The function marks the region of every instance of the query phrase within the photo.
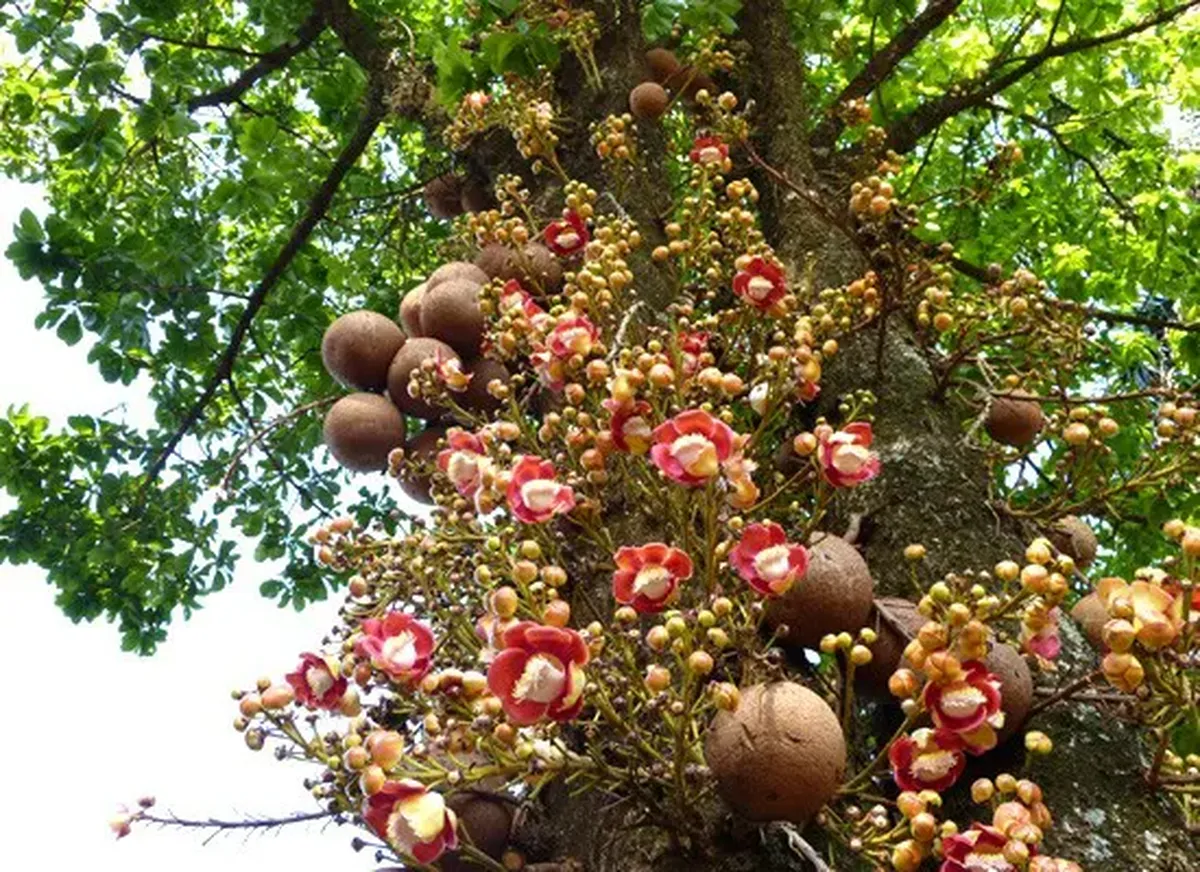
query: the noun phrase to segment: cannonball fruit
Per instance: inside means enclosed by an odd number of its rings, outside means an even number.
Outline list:
[[[511,804],[500,798],[494,798],[478,793],[462,792],[448,796],[447,805],[457,814],[460,832],[465,831],[471,844],[478,850],[495,860],[499,860],[508,844],[512,820]],[[441,872],[478,872],[481,868],[477,863],[464,859],[457,852],[444,855],[438,862]]]
[[[462,357],[470,358],[477,354],[484,336],[485,324],[479,305],[479,285],[469,281],[453,279],[428,288],[421,301],[421,321],[422,331],[425,336],[441,340],[451,347]]]
[[[1001,681],[1001,707],[1005,714],[1005,725],[998,733],[999,742],[1003,742],[1018,732],[1025,722],[1033,702],[1033,682],[1031,672],[1024,658],[1013,646],[1006,644],[995,644],[985,659],[984,666]]]
[[[803,825],[834,795],[843,778],[846,762],[846,744],[837,718],[822,698],[798,683],[780,682],[741,688],[739,705],[733,712],[719,711],[709,728],[704,745],[704,757],[716,780],[718,792],[728,805],[745,818],[758,821],[785,820]]]
[[[1009,446],[1022,447],[1031,444],[1043,428],[1045,421],[1040,405],[1035,401],[1023,398],[1033,396],[1025,391],[1016,390],[1003,396],[994,397],[985,424],[988,433],[996,441]]]
[[[478,285],[484,284],[490,279],[489,275],[473,263],[458,261],[454,261],[444,264],[431,274],[425,283],[427,288],[431,289],[444,282],[455,280],[461,280],[471,282]]]
[[[918,612],[916,604],[898,597],[883,597],[876,599],[866,624],[877,632],[877,639],[870,647],[872,658],[867,664],[857,667],[854,674],[856,683],[861,690],[879,695],[888,694],[888,681],[892,674],[900,665],[903,653],[909,642],[928,620]],[[890,621],[882,616],[880,612],[885,612]],[[899,625],[900,632],[892,623]]]
[[[509,259],[513,254],[511,249],[500,243],[490,243],[481,249],[474,260],[474,264],[478,267],[490,278],[498,278],[504,270]]]
[[[669,102],[669,97],[665,89],[659,84],[655,82],[643,82],[631,90],[629,97],[629,104],[631,112],[635,118],[646,120],[655,120],[659,118],[666,112]]]
[[[420,308],[422,299],[427,287],[427,283],[421,283],[406,293],[401,302],[399,312],[399,320],[409,338],[423,336],[420,321]]]
[[[475,260],[475,264],[492,278],[497,278],[506,281],[516,278],[529,293],[546,295],[557,293],[563,281],[563,269],[557,258],[550,250],[540,243],[527,243],[519,253],[503,245],[494,243],[484,247]]]
[[[443,360],[458,359],[452,348],[439,340],[427,337],[419,337],[407,341],[394,358],[388,370],[387,389],[393,403],[404,412],[423,419],[430,420],[442,415],[443,409],[429,404],[422,399],[412,397],[408,391],[411,373],[418,369],[424,361],[437,359],[440,355]]]
[[[402,490],[412,499],[423,504],[431,505],[434,501],[431,495],[432,472],[439,450],[439,443],[445,436],[448,427],[434,424],[428,426],[405,444],[405,461],[400,470],[398,480]]]
[[[653,48],[646,53],[645,60],[652,79],[660,84],[665,83],[678,73],[681,67],[680,63],[675,54],[666,48]]]
[[[470,213],[477,213],[492,208],[492,198],[487,186],[473,179],[468,179],[463,182],[460,200],[462,211]]]
[[[809,551],[809,565],[806,575],[794,583],[783,596],[769,601],[766,613],[767,624],[773,629],[785,624],[788,630],[780,638],[785,644],[816,648],[824,634],[844,632],[853,632],[866,625],[873,601],[873,582],[866,562],[853,546],[837,536],[817,533]]]
[[[1098,548],[1098,539],[1090,527],[1077,516],[1070,515],[1057,520],[1049,532],[1049,538],[1056,548],[1073,559],[1080,568],[1089,566],[1095,559]]]
[[[326,370],[343,385],[367,391],[380,391],[386,386],[388,366],[405,341],[404,333],[394,321],[383,315],[369,310],[361,310],[341,315],[327,329],[322,340],[322,357]]]
[[[463,210],[461,203],[462,191],[462,182],[455,174],[447,173],[430,180],[424,187],[424,200],[431,215],[440,219],[451,219],[461,214]]]
[[[470,364],[466,370],[472,377],[467,389],[458,400],[464,408],[474,411],[490,412],[499,408],[502,402],[491,395],[487,389],[489,383],[497,379],[507,384],[510,378],[510,374],[503,364],[490,358],[482,357]]]
[[[324,420],[324,440],[331,453],[342,466],[353,471],[366,472],[387,469],[389,452],[403,445],[405,438],[405,422],[401,413],[387,397],[369,393],[355,393],[341,398],[331,407]]]
[[[1101,599],[1097,593],[1093,592],[1080,599],[1071,610],[1071,616],[1080,627],[1087,640],[1096,648],[1103,648],[1103,627],[1108,621],[1110,617]]]

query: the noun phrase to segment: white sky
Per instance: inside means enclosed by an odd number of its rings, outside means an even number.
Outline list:
[[[357,856],[348,846],[357,829],[299,825],[267,835],[225,834],[204,847],[202,833],[144,827],[117,843],[106,824],[120,806],[148,793],[179,816],[235,818],[240,814],[284,814],[316,807],[300,782],[309,772],[297,763],[278,763],[268,752],[250,753],[230,725],[237,712],[228,692],[264,674],[279,676],[292,666],[297,653],[316,645],[335,617],[336,603],[318,604],[301,613],[277,609],[256,591],[271,567],[253,564],[248,550],[231,587],[206,599],[207,606],[186,623],[178,622],[153,659],[121,653],[116,629],[104,623],[74,626],[53,604],[53,591],[39,567],[0,565],[0,636],[9,652],[0,721],[0,748],[4,748],[4,789],[0,791],[0,868],[49,870],[83,868],[129,872],[259,872],[263,869],[367,871],[377,866],[368,852]],[[129,421],[147,420],[146,392],[106,383],[86,361],[88,340],[68,349],[51,331],[35,331],[32,322],[41,307],[41,286],[20,280],[7,260],[0,257],[0,410],[27,402],[59,426],[73,413],[101,414],[125,402]],[[12,227],[23,207],[45,214],[37,189],[0,180],[0,253],[12,240]],[[0,511],[9,511],[13,502],[0,492]]]

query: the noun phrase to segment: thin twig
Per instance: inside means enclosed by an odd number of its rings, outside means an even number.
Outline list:
[[[1027,720],[1031,718],[1055,704],[1071,697],[1077,692],[1085,688],[1102,675],[1102,671],[1097,669],[1082,676],[1048,697],[1033,705],[1026,716]]]
[[[300,416],[312,410],[322,408],[335,402],[341,395],[332,395],[302,405],[268,423],[252,434],[236,451],[222,479],[220,489],[228,494],[232,494],[231,479],[244,455],[255,446],[258,442],[269,434]]]

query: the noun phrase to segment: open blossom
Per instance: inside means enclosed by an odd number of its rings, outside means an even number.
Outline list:
[[[952,731],[944,728],[933,729],[922,728],[895,741],[889,751],[889,759],[892,766],[894,780],[901,790],[919,792],[927,789],[941,792],[955,783],[965,767],[966,759],[963,752],[964,744],[961,738]]]
[[[872,479],[880,472],[881,466],[878,456],[870,450],[873,439],[871,424],[864,422],[854,422],[837,431],[827,426],[816,429],[820,441],[819,460],[826,479],[836,487],[851,487]]]
[[[363,817],[369,827],[397,851],[424,864],[434,863],[445,851],[457,849],[456,814],[446,804],[442,795],[429,789],[417,781],[405,779],[385,782],[380,790],[369,797],[364,804]]]
[[[621,451],[637,455],[645,454],[649,449],[653,436],[653,432],[650,422],[652,408],[647,401],[621,402],[610,398],[603,401],[603,405],[612,415],[610,423],[610,432],[614,446]]]
[[[766,311],[776,305],[788,292],[782,269],[777,265],[761,257],[753,257],[745,267],[736,274],[733,280],[733,289],[736,295],[759,310]]]
[[[550,316],[536,301],[517,279],[511,279],[505,283],[501,291],[498,303],[499,312],[510,316],[523,315],[535,328],[539,328],[549,320]]]
[[[449,390],[456,393],[460,393],[466,391],[473,376],[463,370],[461,360],[456,356],[449,356],[437,351],[435,358],[436,370],[439,381]]]
[[[560,319],[546,339],[546,346],[550,353],[561,360],[567,359],[575,355],[585,357],[590,354],[597,343],[600,334],[594,324],[585,315]]]
[[[1116,617],[1129,617],[1135,629],[1137,641],[1148,649],[1157,650],[1172,643],[1182,627],[1180,602],[1162,586],[1141,580],[1128,584],[1122,579],[1110,577],[1101,579],[1097,584],[1096,591],[1109,613]]]
[[[960,678],[944,683],[931,681],[926,685],[923,697],[925,705],[931,712],[935,725],[961,733],[969,732],[978,728],[1001,711],[1000,681],[980,661],[968,661],[962,664],[963,670]]]
[[[491,662],[487,675],[489,688],[501,701],[510,721],[518,725],[529,725],[548,719],[561,722],[574,718],[581,710],[585,676],[583,667],[589,660],[588,648],[579,633],[572,629],[541,625],[523,620],[503,633],[503,648]]]
[[[758,593],[771,597],[781,595],[806,574],[809,560],[808,553],[804,546],[788,542],[783,527],[773,522],[754,523],[746,527],[739,542],[729,554],[730,563],[744,580]]]
[[[306,651],[302,656],[301,662],[293,672],[286,675],[285,680],[292,687],[297,700],[310,708],[333,710],[338,708],[347,689],[348,683],[345,677],[341,675],[339,665],[334,661]]]
[[[564,213],[563,220],[553,222],[547,226],[544,235],[547,246],[556,254],[563,257],[569,257],[582,250],[590,240],[589,232],[583,219],[575,210],[569,210]]]
[[[557,392],[562,391],[566,382],[564,365],[562,359],[556,356],[544,346],[538,346],[530,355],[530,364],[537,374],[541,383],[550,390]]]
[[[678,335],[678,340],[682,361],[682,370],[685,375],[690,376],[695,374],[700,368],[700,356],[707,351],[709,336],[708,332],[698,331],[681,331]]]
[[[938,872],[984,872],[1017,872],[1018,868],[1005,858],[1003,851],[1009,840],[1001,831],[992,826],[976,823],[965,832],[946,837],[942,842],[944,860]]]
[[[721,164],[728,156],[730,147],[717,136],[705,136],[694,139],[693,146],[689,153],[689,157],[692,162],[700,164]]]
[[[640,613],[656,613],[662,611],[675,597],[679,583],[692,577],[693,564],[689,556],[681,550],[661,543],[651,543],[638,547],[621,547],[613,557],[618,569],[613,575],[613,592],[617,602],[630,605]]]
[[[437,466],[449,479],[459,494],[465,497],[472,497],[477,493],[482,483],[484,474],[490,464],[483,441],[479,436],[459,428],[451,428],[447,433],[447,448],[439,452],[437,459]]]
[[[1043,609],[1031,610],[1024,617],[1022,622],[1021,645],[1024,650],[1049,661],[1056,659],[1061,650],[1061,641],[1059,635],[1059,624],[1060,610],[1056,607],[1048,610]]]
[[[719,474],[721,466],[733,452],[735,434],[727,425],[703,410],[694,409],[682,412],[653,430],[654,444],[651,448],[651,457],[656,466],[672,480],[690,486],[700,486]]]
[[[729,489],[726,498],[730,505],[739,510],[747,510],[757,502],[761,492],[757,485],[753,480],[752,475],[758,465],[739,452],[730,457],[723,465],[723,470],[729,485]]]
[[[575,498],[572,488],[558,483],[555,479],[555,471],[552,462],[532,455],[523,455],[517,461],[512,470],[507,488],[508,503],[513,516],[524,523],[542,523],[559,514],[570,512],[575,506]]]
[[[355,643],[355,653],[371,662],[372,666],[398,682],[411,683],[418,681],[427,673],[435,644],[434,634],[426,624],[403,612],[393,611],[381,619],[372,618],[362,621],[362,635]]]

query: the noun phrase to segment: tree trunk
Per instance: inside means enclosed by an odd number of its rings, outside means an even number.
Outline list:
[[[884,472],[875,482],[854,491],[831,530],[859,516],[858,543],[873,570],[879,594],[915,596],[901,549],[909,543],[922,542],[930,552],[923,568],[926,580],[955,570],[988,569],[1001,559],[1018,559],[1031,533],[993,510],[989,490],[991,471],[962,437],[973,411],[935,398],[935,378],[902,313],[893,313],[886,321],[847,339],[823,378],[821,411],[835,421],[838,396],[866,387],[876,394],[875,430]],[[1075,859],[1089,869],[1167,872],[1195,868],[1195,847],[1165,802],[1148,794],[1141,777],[1145,749],[1136,729],[1102,717],[1082,704],[1065,703],[1030,724],[1052,736],[1057,749],[1028,772],[1042,787],[1056,819],[1045,844],[1049,853]],[[713,837],[720,854],[706,858],[678,856],[659,831],[628,828],[635,815],[626,804],[610,809],[614,798],[594,794],[573,798],[559,788],[524,826],[519,841],[537,861],[575,857],[588,872],[671,870],[738,872],[811,869],[780,832],[735,822],[719,809],[713,809]],[[740,56],[735,92],[754,101],[755,148],[765,161],[802,187],[817,189],[827,215],[846,215],[850,179],[838,176],[826,155],[813,156],[806,142],[815,112],[805,102],[804,76],[783,0],[746,2],[734,48]],[[599,164],[588,141],[589,123],[626,110],[627,91],[645,77],[644,50],[636,2],[594,3],[604,35],[595,50],[606,88],[599,94],[586,87],[582,70],[569,59],[559,77],[559,99],[570,125],[559,149],[568,172],[603,190]],[[752,174],[760,191],[764,233],[794,275],[810,274],[822,286],[844,284],[870,268],[861,251],[803,198],[760,173]],[[670,202],[660,161],[665,144],[650,124],[638,126],[647,174],[623,205],[652,245],[662,239],[661,223]],[[1094,667],[1096,655],[1073,627],[1064,629],[1063,666],[1071,677]],[[647,260],[635,266],[644,300],[656,309],[671,297],[667,277]],[[1023,752],[1019,738],[978,762],[978,773],[1022,772]],[[970,768],[957,792],[973,777]]]

